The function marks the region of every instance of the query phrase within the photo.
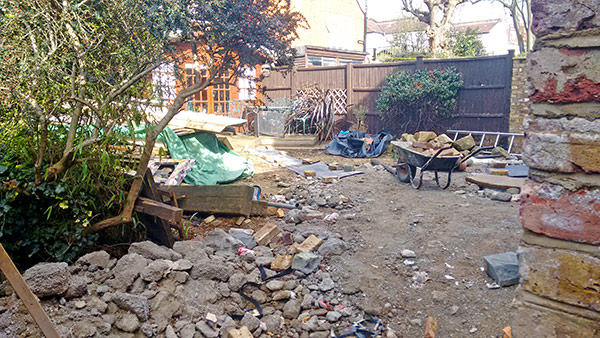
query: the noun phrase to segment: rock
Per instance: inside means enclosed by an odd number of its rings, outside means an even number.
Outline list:
[[[519,278],[518,259],[516,253],[512,252],[506,252],[499,254],[484,256],[485,268],[488,275],[500,286],[507,286],[519,283]]]
[[[23,278],[33,293],[39,297],[44,297],[64,294],[68,289],[72,278],[69,272],[67,263],[39,263],[28,269],[22,274]]]
[[[152,337],[156,336],[158,332],[157,327],[156,325],[153,325],[149,323],[145,323],[141,325],[140,330],[142,334],[146,337]]]
[[[178,253],[173,250],[166,247],[160,246],[150,241],[144,241],[131,244],[128,251],[129,254],[136,253],[146,258],[151,260],[162,259],[174,261],[181,259],[182,255]]]
[[[251,297],[261,304],[266,303],[267,301],[267,297],[266,293],[260,290],[255,290],[251,293]]]
[[[134,253],[125,255],[118,260],[112,271],[115,278],[109,281],[109,285],[115,289],[125,291],[128,287],[132,285],[134,281],[147,265],[147,259],[140,255]]]
[[[470,333],[474,333],[478,331],[479,330],[475,327],[471,328],[469,331]]]
[[[75,308],[80,310],[81,309],[85,308],[87,304],[85,301],[76,301],[74,304]]]
[[[519,194],[520,194],[520,189],[518,188],[511,187],[506,190],[506,192],[512,195]]]
[[[288,290],[279,290],[281,291],[274,292],[272,296],[272,299],[277,301],[278,300],[286,300],[291,298],[293,294],[293,292]]]
[[[120,309],[134,313],[140,320],[147,321],[149,312],[148,302],[146,298],[142,296],[133,295],[125,293],[119,292],[115,292],[112,297],[112,302],[117,305]]]
[[[266,287],[271,291],[278,291],[282,289],[283,289],[284,284],[282,281],[278,280],[272,280],[266,283]]]
[[[402,257],[407,258],[415,258],[416,256],[416,254],[411,250],[405,249],[401,251],[401,253]]]
[[[190,276],[194,279],[202,278],[209,279],[218,280],[223,282],[227,282],[230,276],[234,274],[234,269],[228,264],[220,263],[214,259],[210,260],[204,260],[195,262],[194,266],[190,272]]]
[[[329,214],[323,218],[324,221],[331,224],[336,223],[339,216],[340,215],[336,212],[332,212],[334,213]]]
[[[278,235],[281,231],[276,224],[271,223],[264,226],[260,229],[254,234],[254,239],[258,245],[263,246],[268,245],[268,244],[274,237]]]
[[[339,312],[333,311],[329,311],[326,316],[326,318],[329,322],[334,323],[332,322],[337,322],[342,316]]]
[[[251,233],[245,229],[235,229],[233,228],[229,230],[229,234],[234,238],[238,240],[243,243],[244,247],[251,249],[257,246],[257,244],[253,237]]]
[[[262,318],[262,322],[266,325],[266,331],[274,333],[278,333],[283,323],[281,316],[274,314],[272,315],[265,316]]]
[[[497,191],[493,191],[495,192],[491,194],[490,199],[500,201],[506,202],[510,202],[512,198],[512,194],[505,192]]]
[[[459,310],[459,307],[455,305],[456,306],[452,306],[450,312],[451,315],[455,315]]]
[[[319,248],[322,245],[323,241],[322,239],[314,235],[311,235],[303,241],[300,245],[296,245],[295,248],[296,248],[298,252],[312,252]]]
[[[166,327],[165,334],[165,338],[179,338],[176,333],[174,329],[171,325],[169,325]]]
[[[330,238],[322,244],[318,249],[318,253],[324,256],[328,256],[330,257],[336,255],[340,255],[349,249],[347,243],[340,239],[336,238]]]
[[[85,255],[79,258],[76,263],[82,265],[88,266],[88,271],[95,271],[99,269],[105,269],[108,264],[110,259],[110,255],[105,251],[101,250],[102,251],[96,251]]]
[[[96,288],[96,293],[101,296],[103,294],[111,291],[109,287],[106,285],[101,285]]]
[[[498,155],[502,157],[506,158],[510,157],[510,153],[506,150],[504,148],[500,147],[496,146],[498,147],[494,147],[491,152],[492,155]]]
[[[317,330],[318,330],[319,326],[318,317],[316,316],[312,316],[312,317],[301,325],[302,330],[308,331],[309,332],[313,332]]]
[[[216,217],[213,215],[211,215],[207,217],[202,221],[207,224],[211,223],[216,220]]]
[[[246,274],[237,272],[239,273],[235,273],[229,278],[228,285],[229,289],[232,291],[238,291],[243,285],[243,284],[247,282],[247,279]]]
[[[443,302],[445,301],[447,297],[447,293],[443,291],[441,291],[434,290],[431,294],[434,302]]]
[[[222,251],[237,252],[237,249],[244,246],[244,243],[236,239],[221,229],[215,229],[210,231],[209,231],[203,241],[206,246],[212,248],[216,251]]]
[[[313,253],[304,252],[297,254],[293,257],[292,264],[292,268],[305,274],[310,274],[318,269],[321,262],[321,256],[320,256]]]
[[[310,293],[306,293],[303,298],[301,305],[301,308],[304,309],[310,309],[314,307],[314,298]]]
[[[191,261],[194,261],[208,258],[203,242],[197,241],[187,240],[189,241],[179,241],[175,242],[173,246],[173,250],[180,254],[185,258]]]
[[[88,294],[87,286],[89,281],[87,277],[77,276],[72,276],[70,282],[69,287],[65,293],[63,298],[70,299],[80,297]]]
[[[287,269],[291,266],[292,262],[292,256],[290,255],[281,255],[275,257],[270,264],[270,268],[275,271],[282,271]]]
[[[306,212],[300,209],[290,209],[285,215],[285,222],[288,223],[297,224],[302,222],[306,220]]]
[[[186,283],[189,277],[189,275],[187,272],[183,271],[173,271],[169,273],[169,276],[179,283],[182,284]]]
[[[300,313],[301,307],[301,301],[297,299],[291,299],[284,305],[283,310],[283,317],[291,320],[297,318]]]
[[[427,142],[432,140],[436,138],[437,136],[435,132],[429,131],[418,131],[420,132],[416,132],[413,137],[418,142]]]
[[[330,278],[326,278],[321,281],[318,286],[321,291],[326,292],[333,289],[335,286],[335,285],[334,281]]]
[[[245,326],[243,326],[239,329],[231,329],[228,333],[228,334],[227,338],[253,338],[253,335],[251,334],[251,330]]]
[[[418,318],[414,318],[416,319],[410,319],[409,322],[411,325],[419,326],[422,326],[422,320]]]
[[[218,337],[219,333],[218,331],[210,326],[205,322],[203,321],[198,321],[195,328],[207,338],[214,338]]]
[[[74,324],[73,327],[72,332],[74,337],[81,338],[93,337],[97,335],[97,330],[95,326],[91,323],[86,321],[80,321]]]
[[[134,332],[138,329],[140,324],[138,318],[133,314],[127,313],[122,316],[122,318],[116,321],[115,326],[121,330],[127,332]]]
[[[468,193],[477,193],[480,189],[480,187],[478,185],[474,184],[468,184],[466,188],[465,188]]]
[[[157,282],[161,280],[167,273],[171,267],[173,263],[172,261],[162,259],[158,259],[149,263],[140,274],[141,278],[145,281],[150,282]]]
[[[261,323],[259,319],[250,313],[246,312],[243,317],[240,321],[240,325],[247,327],[249,331],[254,331],[259,327]]]
[[[176,271],[185,271],[190,270],[193,266],[193,265],[189,260],[185,259],[181,259],[175,262],[174,262],[171,268],[171,270]]]
[[[439,134],[434,140],[438,145],[442,146],[446,144],[452,144],[453,142],[453,140],[445,134]]]
[[[170,322],[172,322],[172,317],[181,309],[181,304],[172,294],[164,290],[160,290],[152,300],[150,306],[150,315],[151,321],[157,325],[159,333],[163,331]]]
[[[327,201],[327,206],[331,207],[329,208],[334,208],[340,204],[341,203],[341,199],[337,196],[331,196]],[[354,170],[354,166],[352,165],[350,165],[351,170],[349,171],[353,171]],[[343,169],[346,170],[346,168]]]
[[[190,323],[191,324],[186,324],[179,332],[179,336],[182,337],[194,337],[196,330],[195,325]]]
[[[454,148],[461,152],[466,150],[470,150],[476,146],[476,145],[475,141],[471,135],[466,136],[459,139],[454,142]]]

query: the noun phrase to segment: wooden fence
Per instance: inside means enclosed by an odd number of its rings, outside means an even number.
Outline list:
[[[459,91],[456,116],[443,122],[445,129],[460,129],[505,132],[509,130],[510,102],[513,50],[506,55],[453,59],[425,60],[419,58],[415,61],[399,63],[365,64],[363,65],[349,64],[342,66],[316,67],[297,69],[286,74],[273,70],[270,75],[263,80],[264,95],[269,99],[290,98],[303,88],[315,85],[322,89],[345,89],[347,94],[348,114],[346,120],[356,121],[353,111],[363,106],[367,111],[366,121],[369,133],[373,133],[386,128],[376,110],[376,100],[385,82],[385,77],[401,70],[430,69],[453,67],[462,74],[463,85]]]

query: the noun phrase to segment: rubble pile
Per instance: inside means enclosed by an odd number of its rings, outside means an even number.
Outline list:
[[[324,224],[296,223],[305,211],[298,210],[288,212],[288,223],[269,223],[254,233],[250,229],[211,230],[202,241],[177,241],[171,250],[148,241],[131,244],[127,254],[118,259],[101,250],[83,256],[72,266],[62,263],[41,263],[27,270],[23,275],[33,292],[38,296],[63,337],[97,337],[101,336],[138,337],[262,337],[273,335],[295,337],[329,337],[331,333],[342,334],[356,319],[357,309],[346,299],[342,289],[335,277],[329,274],[326,260],[351,249],[340,235],[331,231]],[[40,334],[9,285],[5,283],[0,305],[4,310],[0,315],[0,332],[7,336],[28,336]],[[261,304],[262,317],[254,305],[239,292]],[[265,281],[281,271],[287,271],[291,273]],[[266,275],[261,279],[260,266]]]
[[[433,156],[439,149],[447,147],[452,147],[443,151],[437,156],[442,157],[446,157],[467,156],[479,149],[473,137],[470,135],[465,136],[454,141],[445,134],[436,135],[436,133],[429,131],[421,131],[414,134],[410,134],[406,133],[402,134],[400,140],[404,142],[409,142],[412,150],[419,152],[427,156]],[[494,147],[491,152],[492,155],[497,155],[501,157],[507,158],[511,156],[506,150],[501,147]]]

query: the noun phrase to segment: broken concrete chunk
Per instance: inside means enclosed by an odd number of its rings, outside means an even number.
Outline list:
[[[105,251],[97,251],[89,253],[81,257],[77,260],[77,264],[82,265],[87,265],[90,272],[91,271],[95,271],[99,268],[103,269],[107,266],[110,259],[110,255]]]
[[[445,134],[439,134],[434,140],[436,143],[440,145],[451,144],[453,143],[453,140]]]
[[[254,239],[252,235],[252,230],[244,229],[239,229],[233,228],[229,230],[229,234],[234,238],[242,242],[246,248],[252,249],[253,248],[257,246],[257,244]]]
[[[255,233],[254,238],[254,239],[258,245],[263,246],[267,245],[272,239],[280,233],[280,230],[276,224],[267,224]]]
[[[162,259],[168,260],[175,261],[182,258],[181,254],[178,253],[166,247],[158,245],[150,241],[145,241],[141,242],[137,242],[130,245],[128,252],[130,254],[135,253],[140,255],[146,258],[151,260]]]
[[[300,209],[293,209],[288,211],[285,215],[285,219],[286,223],[288,223],[297,224],[303,222],[307,217],[307,213],[304,211]]]
[[[512,194],[511,194],[507,192],[495,191],[491,194],[490,199],[500,201],[506,202],[510,202],[512,198]]]
[[[507,286],[519,283],[518,259],[516,253],[512,252],[507,252],[499,254],[484,256],[485,268],[488,275],[500,286]]]
[[[318,269],[321,262],[321,256],[311,253],[307,252],[303,252],[294,256],[292,262],[292,268],[305,274],[310,274]]]
[[[427,131],[421,131],[414,134],[414,139],[418,142],[427,142],[436,138],[437,136],[435,132]]]
[[[476,146],[476,145],[475,141],[471,135],[466,136],[459,139],[454,142],[454,146],[457,150],[462,152],[463,151],[470,150]]]
[[[214,229],[207,233],[207,234],[203,241],[206,246],[212,248],[216,251],[236,251],[245,244],[225,232],[224,230],[220,229]]]
[[[501,147],[494,147],[491,152],[492,155],[498,155],[505,158],[510,157],[510,153]]]
[[[62,294],[66,292],[69,287],[71,280],[71,275],[69,272],[67,263],[61,262],[63,263],[40,263],[30,268],[23,273],[23,278],[33,293],[39,297],[44,297]]]

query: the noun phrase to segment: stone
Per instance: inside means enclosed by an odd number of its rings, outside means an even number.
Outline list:
[[[196,329],[201,332],[203,336],[207,338],[214,338],[218,337],[219,333],[217,330],[210,326],[205,322],[204,321],[200,321],[196,323]]]
[[[82,309],[86,307],[87,303],[84,301],[76,301],[74,304],[75,308],[78,309]]]
[[[71,278],[70,282],[69,287],[65,293],[63,298],[70,299],[84,296],[88,294],[87,286],[89,281],[87,277],[81,276],[76,275]]]
[[[247,327],[250,331],[254,331],[259,327],[261,323],[259,319],[255,316],[250,313],[251,312],[246,312],[243,317],[240,321],[240,325]]]
[[[326,316],[326,318],[329,322],[334,323],[332,322],[337,322],[342,316],[339,312],[335,311],[329,311]]]
[[[161,280],[167,274],[171,267],[173,263],[172,261],[162,259],[158,259],[149,263],[140,274],[142,279],[147,282],[157,282]]]
[[[45,297],[64,294],[68,289],[72,278],[69,272],[67,263],[39,263],[28,269],[22,275],[24,280],[35,295],[39,297]]]
[[[306,220],[307,216],[306,212],[300,209],[290,209],[285,215],[285,222],[288,223],[297,224],[302,222]]]
[[[243,284],[247,282],[247,279],[246,274],[237,272],[239,273],[235,273],[229,278],[228,285],[230,290],[233,291],[238,291],[243,285]]]
[[[187,271],[192,269],[193,265],[189,260],[185,259],[181,259],[175,262],[174,262],[171,268],[171,270],[176,271]]]
[[[275,271],[282,271],[287,269],[291,266],[292,262],[292,256],[290,255],[279,255],[274,258],[270,265],[270,268]]]
[[[227,338],[252,338],[254,337],[248,327],[244,326],[243,326],[239,328],[241,329],[231,329],[228,333],[228,334]]]
[[[276,216],[280,218],[286,217],[285,216],[285,211],[281,208],[277,208],[276,212]]]
[[[204,223],[209,224],[216,220],[216,217],[213,215],[211,215],[207,217],[203,220]]]
[[[299,271],[305,274],[309,274],[318,270],[319,266],[321,262],[321,256],[311,253],[306,252],[302,252],[295,255],[292,260],[292,269]]]
[[[451,307],[450,312],[451,315],[455,315],[459,310],[459,307],[455,305]]]
[[[76,323],[73,326],[72,332],[74,337],[80,338],[95,337],[97,334],[97,330],[95,326],[91,323],[86,321],[80,321]]]
[[[417,132],[413,135],[414,139],[418,142],[427,142],[432,140],[436,138],[437,136],[435,132],[429,131],[420,131],[418,132]]]
[[[191,278],[196,279],[201,278],[217,280],[224,282],[228,281],[230,276],[234,274],[234,269],[228,264],[219,263],[218,261],[206,259],[208,260],[204,260],[195,262],[194,267],[191,269],[190,274]]]
[[[335,285],[334,281],[330,278],[324,278],[319,284],[318,286],[321,291],[326,292],[332,290],[335,286]]]
[[[115,322],[115,326],[121,330],[127,332],[136,332],[140,325],[138,318],[134,314],[126,313],[120,319]]]
[[[254,239],[258,245],[263,246],[267,245],[274,237],[278,235],[281,231],[278,227],[277,224],[271,223],[264,226],[255,233],[254,238]]]
[[[511,194],[507,192],[499,191],[495,191],[491,194],[490,199],[493,200],[506,202],[510,202],[512,199],[512,194]]]
[[[261,290],[255,290],[251,292],[251,297],[261,304],[263,304],[267,302],[267,297],[266,293]]]
[[[157,335],[157,326],[149,323],[143,323],[140,328],[140,332],[146,337],[153,337]]]
[[[165,330],[165,338],[179,338],[176,333],[174,328],[170,325],[168,325]]]
[[[346,172],[350,172],[354,171],[354,165],[352,164],[343,164],[343,171]]]
[[[418,318],[414,318],[416,319],[410,319],[409,322],[411,325],[419,326],[422,326],[422,320]]]
[[[186,324],[179,332],[179,336],[182,337],[194,337],[196,333],[196,330],[195,325],[190,323],[191,324]]]
[[[215,229],[208,232],[203,241],[206,246],[212,248],[216,251],[223,251],[236,252],[239,248],[244,246],[244,243],[236,239],[221,229]]]
[[[151,260],[162,259],[174,261],[182,258],[181,254],[178,253],[173,250],[166,247],[160,246],[150,241],[144,241],[131,244],[127,253],[131,254],[136,253],[146,258]]]
[[[107,266],[110,259],[110,255],[105,251],[101,250],[102,251],[96,251],[85,255],[79,258],[76,263],[82,265],[88,266],[88,271],[95,271],[99,269],[105,269]]]
[[[500,286],[507,286],[519,283],[519,272],[518,259],[516,253],[512,252],[505,252],[505,253],[490,255],[484,257],[485,269],[488,275]]]
[[[283,317],[291,320],[297,318],[300,313],[301,307],[301,301],[297,299],[292,299],[287,302],[286,303],[283,308]]]
[[[238,240],[243,243],[244,247],[251,249],[257,246],[257,244],[252,235],[252,232],[248,231],[245,229],[237,229],[233,228],[229,230],[229,234],[234,238]]]
[[[327,199],[327,204],[330,208],[334,208],[340,205],[341,201],[340,197],[338,196],[332,196]]]
[[[112,302],[117,305],[120,309],[134,313],[141,320],[146,321],[148,317],[149,311],[148,301],[144,296],[133,295],[121,292],[115,292],[112,297]]]
[[[403,249],[401,252],[401,256],[405,258],[414,258],[416,257],[416,253],[415,255],[414,251],[407,249]]]
[[[308,331],[309,332],[313,332],[319,329],[319,323],[318,318],[317,316],[313,316],[311,317],[301,325],[302,330]]]
[[[509,152],[503,148],[496,146],[498,147],[494,147],[491,152],[492,155],[497,155],[503,157],[503,158],[507,158],[511,156]]]
[[[185,258],[191,261],[194,261],[208,258],[207,254],[205,250],[205,246],[203,242],[191,240],[185,241],[179,241],[175,242],[173,246],[173,250],[180,254]]]
[[[475,141],[471,135],[468,135],[463,137],[456,140],[453,145],[456,150],[461,151],[470,150],[476,146],[476,145]]]
[[[314,307],[314,298],[310,293],[306,293],[303,298],[302,300],[301,307],[303,310],[308,309],[310,309]]]
[[[272,280],[266,283],[267,290],[268,289],[271,291],[278,291],[284,288],[284,284],[282,281],[278,280]]]
[[[453,140],[445,134],[440,134],[434,139],[434,143],[435,141],[437,145],[442,146],[446,144],[452,144],[453,142]]]
[[[520,194],[520,189],[518,188],[510,188],[506,189],[506,192],[512,195],[519,194]]]
[[[138,254],[126,254],[118,260],[114,268],[112,269],[113,279],[108,281],[110,286],[114,289],[122,291],[126,291],[147,265],[147,259]]]
[[[279,290],[281,291],[274,292],[272,295],[272,299],[276,301],[281,300],[286,300],[291,298],[293,294],[293,292],[288,290]]]
[[[318,249],[324,241],[318,237],[314,235],[311,235],[303,241],[300,245],[295,246],[296,250],[300,252],[312,252]]]
[[[344,241],[340,239],[336,238],[330,238],[326,241],[319,247],[318,252],[321,255],[325,256],[329,256],[329,257],[342,254],[348,250],[348,244]]]
[[[281,316],[274,314],[272,315],[264,316],[261,321],[266,325],[266,331],[274,333],[278,333],[283,323],[283,320]]]
[[[179,311],[182,305],[171,293],[165,290],[160,290],[151,301],[150,306],[150,316],[151,322],[156,324],[158,327],[158,331],[162,332],[172,320],[173,316]]]

